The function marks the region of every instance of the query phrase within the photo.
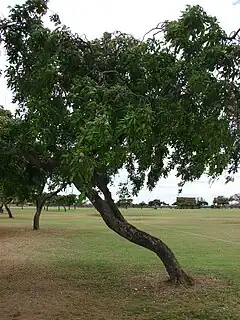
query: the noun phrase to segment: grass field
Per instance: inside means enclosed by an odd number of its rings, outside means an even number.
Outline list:
[[[189,288],[170,287],[165,281],[166,275],[159,259],[152,253],[145,249],[136,246],[123,239],[108,229],[93,209],[72,210],[65,213],[55,211],[43,212],[40,231],[31,231],[33,209],[13,209],[16,218],[12,221],[4,215],[0,215],[0,320],[16,319],[21,320],[66,320],[81,319],[106,320],[110,319],[165,320],[217,320],[240,320],[240,231],[240,210],[173,210],[129,209],[124,212],[130,222],[147,231],[162,238],[173,250],[182,264],[197,280],[196,286]]]

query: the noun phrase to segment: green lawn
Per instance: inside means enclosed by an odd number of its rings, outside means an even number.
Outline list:
[[[197,285],[191,288],[171,287],[164,282],[166,275],[160,260],[152,253],[123,239],[107,228],[93,209],[71,210],[66,212],[44,211],[40,222],[41,231],[31,231],[33,209],[13,209],[16,218],[12,221],[5,216],[0,216],[1,259],[0,302],[0,319],[43,320],[58,319],[118,319],[175,320],[200,319],[205,320],[240,319],[240,260],[239,256],[240,242],[240,210],[174,210],[128,209],[123,212],[130,222],[164,240],[176,254],[181,263],[197,280]]]

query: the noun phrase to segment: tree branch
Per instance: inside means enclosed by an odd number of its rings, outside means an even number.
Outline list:
[[[4,148],[1,148],[0,150],[0,154],[9,155],[18,155],[23,157],[27,162],[40,169],[47,170],[51,170],[55,168],[56,168],[57,164],[56,160],[54,159],[48,162],[44,162],[39,159],[35,153],[24,149],[11,147],[7,148],[8,147]]]
[[[57,189],[57,190],[47,194],[45,197],[45,201],[49,200],[50,199],[54,196],[57,195],[60,191],[66,187],[66,184],[63,185]]]
[[[161,22],[157,24],[157,26],[151,29],[147,32],[145,33],[142,39],[143,42],[145,38],[149,33],[150,33],[154,31],[156,31],[153,35],[153,37],[157,35],[159,33],[163,31],[164,23],[165,22]]]
[[[126,221],[125,219],[116,205],[113,200],[112,197],[111,193],[107,185],[108,185],[108,177],[105,175],[100,175],[95,172],[94,175],[93,179],[97,186],[103,194],[105,198],[105,200],[111,209],[114,214],[115,218],[119,219],[121,221]]]
[[[240,29],[240,27],[237,31],[233,31],[232,34],[232,36],[225,38],[228,40],[232,40],[237,39],[235,38],[239,35]]]

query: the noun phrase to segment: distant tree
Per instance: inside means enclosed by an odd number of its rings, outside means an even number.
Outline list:
[[[74,206],[75,202],[76,204],[77,196],[74,194],[69,194],[65,196],[66,204],[67,205],[69,210],[70,210],[71,206]]]
[[[197,200],[192,198],[181,198],[179,199],[171,205],[179,207],[177,208],[179,209],[199,209],[205,206],[209,204],[202,198],[198,198]]]
[[[139,203],[139,207],[142,209],[148,205],[143,201]]]
[[[153,199],[155,200],[149,201],[148,206],[153,207],[155,208],[153,209],[156,209],[160,207],[161,207],[162,202],[158,199]]]
[[[205,201],[201,201],[201,206],[208,206],[208,202],[204,200]]]
[[[66,197],[66,195],[54,195],[54,196],[51,203],[52,203],[53,206],[57,206],[58,207],[58,211],[60,211],[60,209],[62,206],[65,212],[68,210],[66,208],[68,201]]]
[[[202,198],[200,198],[199,200],[198,198],[197,205],[199,208],[200,208],[204,206],[208,206],[208,202]]]
[[[219,197],[215,197],[213,201],[213,205],[218,207],[222,207],[228,204],[229,204],[229,198],[228,198],[224,196],[217,196]]]
[[[127,209],[127,208],[131,206],[133,202],[133,198],[132,200],[131,196],[127,183],[121,183],[120,186],[119,191],[117,193],[118,197],[119,195],[119,199],[117,203],[117,204],[119,207],[123,207]]]
[[[240,206],[240,193],[237,193],[235,194],[230,197],[229,196],[229,201],[231,204],[230,203],[230,208],[239,208]]]
[[[234,201],[238,203],[239,205],[240,203],[240,193],[235,193],[237,194],[232,195],[229,199],[230,202]]]
[[[169,206],[169,204],[163,201],[162,204],[162,205],[167,206]]]
[[[134,199],[128,198],[123,198],[117,201],[117,206],[120,207],[127,209],[132,206],[133,200]]]

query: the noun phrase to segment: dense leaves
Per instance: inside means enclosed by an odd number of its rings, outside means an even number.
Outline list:
[[[239,45],[229,40],[215,18],[207,15],[200,6],[189,7],[185,10],[179,20],[167,22],[162,26],[162,40],[150,39],[143,42],[129,35],[118,33],[113,34],[105,33],[101,39],[86,41],[74,34],[55,18],[56,24],[52,29],[46,28],[41,20],[47,9],[47,1],[28,1],[23,5],[12,8],[7,19],[1,20],[2,37],[8,56],[8,67],[5,72],[8,83],[14,94],[14,99],[19,105],[17,112],[21,121],[21,144],[31,144],[38,152],[40,157],[57,157],[58,166],[61,162],[61,175],[73,178],[77,175],[87,184],[91,182],[95,171],[112,176],[122,167],[126,166],[135,194],[142,187],[146,176],[148,188],[153,188],[161,176],[166,176],[170,170],[176,167],[179,175],[184,181],[199,178],[207,168],[211,175],[221,174],[231,161],[238,158],[238,147],[230,130],[230,121],[239,99],[238,81],[239,77]]]
[[[111,34],[105,33],[102,38],[91,41],[83,40],[60,22],[56,15],[51,19],[56,24],[50,29],[45,27],[42,20],[47,10],[47,1],[40,0],[34,1],[28,0],[24,5],[11,8],[8,18],[0,20],[2,37],[8,57],[8,66],[4,73],[19,107],[17,111],[21,140],[14,145],[30,145],[40,158],[47,160],[54,158],[58,171],[59,179],[81,177],[84,186],[95,185],[94,172],[111,176],[126,166],[135,195],[143,185],[146,178],[148,187],[153,188],[161,176],[165,176],[175,167],[183,181],[199,178],[206,170],[213,176],[220,174],[231,163],[231,171],[235,170],[239,155],[238,136],[236,132],[239,96],[239,44],[229,40],[215,18],[207,15],[200,6],[188,7],[183,13],[179,20],[164,22],[160,37],[141,41],[129,35],[118,33]]]

